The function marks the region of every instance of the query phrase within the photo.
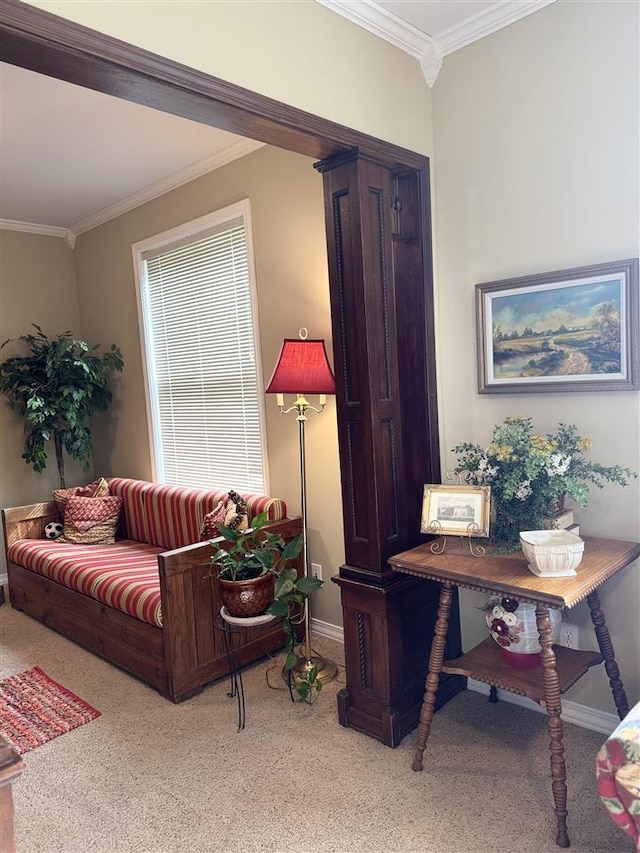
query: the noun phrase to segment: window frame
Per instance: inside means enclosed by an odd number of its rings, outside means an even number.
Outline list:
[[[197,240],[199,234],[241,218],[244,224],[254,345],[261,459],[262,463],[263,494],[269,494],[269,473],[267,445],[266,413],[257,286],[250,200],[244,199],[136,242],[132,246],[139,333],[152,478],[154,482],[164,482],[160,461],[162,457],[160,430],[160,413],[154,372],[152,367],[153,357],[144,323],[144,289],[146,285],[145,254],[181,241]],[[225,488],[225,484],[216,484],[211,487]]]

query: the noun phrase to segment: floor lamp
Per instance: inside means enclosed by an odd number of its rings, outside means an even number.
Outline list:
[[[297,339],[285,339],[274,371],[265,393],[276,393],[277,406],[284,415],[295,411],[299,429],[299,445],[301,496],[301,510],[303,545],[302,553],[304,569],[307,576],[312,577],[308,555],[306,479],[305,435],[306,414],[309,409],[320,414],[326,406],[326,394],[335,394],[335,381],[327,358],[324,339],[308,339],[308,331],[302,328]],[[308,598],[305,603],[304,623],[305,627],[304,653],[294,671],[301,672],[317,666],[317,678],[323,683],[331,680],[337,676],[337,664],[313,653],[310,636],[310,602]],[[304,394],[319,394],[319,407],[311,406]],[[295,403],[285,409],[284,394],[296,394]]]

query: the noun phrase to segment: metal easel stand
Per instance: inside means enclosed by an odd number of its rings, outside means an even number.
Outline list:
[[[467,527],[465,535],[459,537],[460,546],[461,550],[466,539],[471,556],[480,557],[485,555],[486,551],[485,547],[479,544],[474,544],[473,538],[478,535],[480,528],[476,523],[470,523]],[[447,542],[447,537],[442,534],[442,524],[435,519],[429,525],[429,532],[439,537],[431,544],[430,549],[433,554],[439,555],[444,553]]]

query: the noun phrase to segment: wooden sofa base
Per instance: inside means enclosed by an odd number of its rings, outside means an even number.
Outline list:
[[[229,673],[229,667],[226,652],[222,647],[220,656],[206,665],[199,666],[191,676],[190,686],[175,687],[166,666],[163,630],[105,605],[9,561],[8,568],[11,607],[23,612],[95,654],[143,681],[174,702],[181,702],[202,691],[204,685]],[[281,648],[285,641],[281,629],[268,632],[263,631],[259,640],[249,641],[240,652],[240,661],[243,665]],[[178,682],[184,683],[184,678],[178,678]]]
[[[10,599],[12,607],[25,613],[108,661],[117,665],[151,685],[164,695],[169,697],[169,685],[164,659],[162,629],[140,621],[13,563],[8,562]]]

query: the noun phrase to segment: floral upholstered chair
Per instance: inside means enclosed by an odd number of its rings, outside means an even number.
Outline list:
[[[596,769],[598,792],[612,819],[633,838],[640,853],[640,701],[620,723],[601,748],[597,756]]]

